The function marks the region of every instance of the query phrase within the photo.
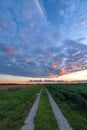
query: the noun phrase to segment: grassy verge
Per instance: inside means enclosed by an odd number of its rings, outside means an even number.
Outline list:
[[[50,92],[52,96],[56,102],[59,106],[62,112],[65,116],[69,122],[73,129],[74,130],[87,130],[87,112],[85,111],[81,111],[73,109],[72,108],[71,106],[74,105],[72,103],[64,101],[62,101],[51,92]]]
[[[59,130],[57,124],[56,120],[52,111],[52,109],[49,101],[47,96],[45,88],[43,88],[41,96],[41,98],[39,106],[35,120],[35,130]]]
[[[20,130],[21,126],[22,126],[24,121],[26,117],[29,112],[30,109],[34,102],[36,98],[36,94],[39,92],[41,87],[37,87],[33,86],[33,87],[18,89],[19,90],[13,89],[15,90],[10,90],[0,91],[0,130]]]

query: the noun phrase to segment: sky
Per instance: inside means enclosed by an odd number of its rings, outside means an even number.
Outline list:
[[[49,79],[60,80],[60,79],[69,81],[76,80],[87,80],[87,0],[5,0],[0,0],[0,82],[26,82],[32,79],[42,79],[40,80]]]

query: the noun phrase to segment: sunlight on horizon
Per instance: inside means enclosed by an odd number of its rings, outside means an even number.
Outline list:
[[[69,81],[67,82],[72,81],[70,82],[74,81],[78,81],[79,84],[79,81],[86,81],[87,79],[87,70],[83,70],[83,71],[74,72],[69,74],[66,74],[61,76],[50,78],[37,78],[27,77],[19,76],[5,75],[1,74],[0,77],[0,83],[25,83],[25,84],[30,82],[27,81],[31,80],[34,81],[38,80],[37,81],[41,80],[42,81],[47,80],[52,81],[50,80],[58,81],[62,81],[60,82],[65,81]]]
[[[87,1],[85,0],[48,0],[47,1],[43,0],[15,0],[10,0],[4,1],[6,0],[0,0],[0,74],[1,74],[0,78],[0,82],[19,82],[28,83],[29,80],[65,80],[69,81],[76,80],[87,80],[87,74],[86,76],[87,70]]]

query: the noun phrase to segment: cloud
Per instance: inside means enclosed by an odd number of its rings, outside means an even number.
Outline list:
[[[65,40],[63,44],[61,46],[55,47],[41,48],[41,46],[39,47],[32,46],[32,50],[31,47],[30,49],[28,44],[23,44],[23,47],[22,44],[20,49],[16,49],[12,47],[6,47],[6,44],[2,44],[0,48],[1,52],[3,49],[4,54],[8,54],[6,55],[1,55],[0,62],[1,63],[0,65],[1,69],[3,65],[3,69],[1,70],[0,70],[3,74],[4,73],[16,75],[28,76],[35,77],[51,77],[49,78],[57,77],[61,75],[69,74],[69,73],[81,70],[85,70],[87,67],[86,59],[87,57],[87,46],[79,43],[76,42],[78,41],[69,40]],[[18,70],[18,72],[16,72],[16,67]],[[15,58],[15,63],[14,61]],[[8,69],[9,71],[6,70]]]
[[[27,55],[23,55],[25,56],[21,56],[18,58],[26,62],[29,62],[31,57]]]
[[[84,27],[87,27],[87,20],[82,22],[81,21],[81,25]]]
[[[9,47],[5,47],[3,51],[5,53],[11,55],[15,55],[16,54],[16,50],[12,49],[14,48]]]
[[[69,71],[63,68],[61,68],[60,71],[60,75],[64,75],[69,73]]]
[[[77,9],[78,1],[76,5],[73,1],[69,3],[69,4],[64,1],[59,1],[59,5],[57,1],[52,1],[34,0],[30,1],[28,0],[16,1],[16,3],[12,2],[10,3],[11,0],[9,0],[9,5],[8,2],[4,2],[2,1],[0,5],[0,60],[0,73],[5,74],[19,75],[23,76],[38,77],[36,78],[43,77],[49,77],[51,78],[77,71],[81,70],[85,70],[87,67],[87,46],[87,42],[86,35],[87,37],[87,32],[83,26],[81,26],[81,21],[85,21],[83,20],[87,18],[81,18],[84,16],[78,16],[78,20],[77,18],[77,14],[79,14],[79,10]],[[63,7],[62,5],[67,5]],[[78,13],[75,12],[76,9]],[[61,13],[59,12],[61,9]],[[86,13],[87,15],[87,10]]]
[[[72,66],[72,70],[75,71],[83,70],[86,69],[85,66],[81,65],[82,66]]]
[[[27,10],[23,10],[23,16],[27,19],[31,19],[33,16],[33,11]]]
[[[58,77],[58,74],[49,73],[48,76],[48,78],[53,78]]]
[[[7,27],[6,23],[2,22],[0,22],[0,29],[5,29]]]
[[[44,17],[44,13],[42,8],[38,0],[34,0],[38,10],[40,13],[42,17]]]
[[[87,45],[87,37],[82,37],[78,39],[77,40],[77,41],[86,45]]]
[[[50,65],[50,68],[53,69],[57,69],[59,64],[59,61],[56,61]]]

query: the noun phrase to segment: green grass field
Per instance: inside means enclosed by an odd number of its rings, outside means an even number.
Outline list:
[[[40,90],[42,86],[43,85],[37,85],[39,86],[24,87],[20,88],[14,87],[13,89],[9,88],[8,90],[2,89],[4,91],[0,91],[0,130],[20,130],[23,125],[24,121],[30,110],[37,96],[36,96],[37,94]],[[56,102],[59,106],[61,110],[69,122],[73,129],[74,130],[87,130],[87,84],[75,84],[73,85],[46,85],[47,88]],[[47,96],[45,88],[43,86],[43,90],[41,96],[40,102],[35,119],[35,130],[58,130],[58,127],[49,101]]]
[[[87,130],[87,105],[86,107],[87,103],[87,84],[78,84],[76,85],[47,85],[48,90],[50,91],[54,99],[59,106],[61,110],[69,122],[73,129],[74,130]]]
[[[36,94],[40,91],[41,87],[40,86],[36,87],[34,86],[27,88],[26,89],[26,85],[25,88],[15,89],[6,90],[0,91],[0,130],[20,130],[22,125],[23,125],[23,123],[25,119],[28,114],[30,109],[34,102],[36,98]]]
[[[45,88],[43,88],[40,102],[39,106],[35,120],[35,130],[59,130],[58,127],[56,120],[52,111],[52,109],[49,101],[48,98]]]

